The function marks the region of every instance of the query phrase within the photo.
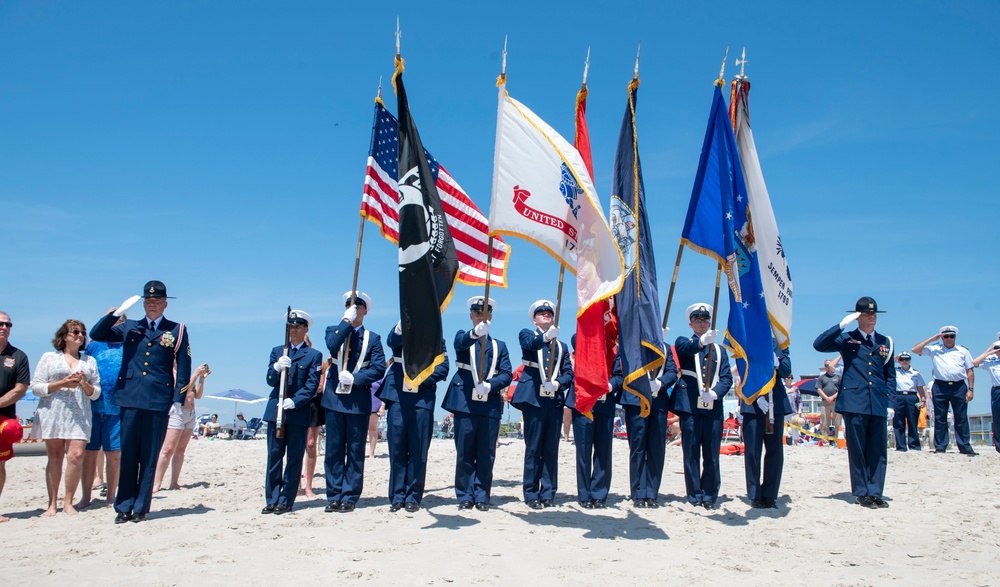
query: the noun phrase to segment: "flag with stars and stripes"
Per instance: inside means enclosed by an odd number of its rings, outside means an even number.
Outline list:
[[[775,379],[774,358],[770,323],[760,274],[756,240],[747,193],[733,129],[720,87],[716,86],[710,117],[681,240],[689,248],[717,260],[722,266],[727,278],[729,293],[729,313],[724,343],[732,349],[742,384],[736,391],[747,404],[771,390]]]
[[[398,245],[399,198],[398,187],[398,121],[385,107],[381,100],[377,99],[372,137],[366,171],[361,212],[364,217],[380,226],[381,236]],[[459,281],[468,285],[484,285],[487,271],[488,232],[487,219],[451,175],[425,149],[424,153],[428,161],[454,241],[459,261]],[[494,238],[490,268],[491,286],[507,287],[506,272],[509,253],[508,245],[500,238]]]

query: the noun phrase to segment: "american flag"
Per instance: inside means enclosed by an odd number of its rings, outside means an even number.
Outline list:
[[[382,236],[398,245],[398,121],[378,100],[375,109],[375,119],[364,184],[361,215],[379,225]],[[425,154],[431,168],[457,251],[459,266],[458,280],[468,285],[485,285],[488,244],[488,221],[457,182],[426,149]],[[494,239],[490,268],[491,286],[506,287],[506,271],[509,249],[505,242],[498,237]]]

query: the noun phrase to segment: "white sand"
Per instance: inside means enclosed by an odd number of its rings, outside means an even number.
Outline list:
[[[712,513],[684,502],[679,447],[669,447],[659,510],[633,509],[627,500],[627,442],[616,441],[611,507],[605,510],[581,510],[575,503],[574,446],[562,442],[558,507],[535,512],[521,502],[522,441],[504,439],[498,454],[492,511],[458,513],[453,491],[454,445],[449,439],[432,443],[424,508],[415,514],[389,513],[386,497],[388,466],[385,443],[378,444],[379,458],[367,462],[364,492],[358,509],[351,514],[323,513],[324,501],[298,501],[292,514],[260,516],[266,441],[192,441],[182,479],[188,490],[159,492],[147,523],[113,525],[113,511],[100,502],[76,516],[39,517],[45,503],[44,456],[18,457],[7,463],[8,481],[0,501],[0,511],[14,519],[0,526],[8,548],[3,566],[5,578],[13,584],[148,585],[272,585],[282,581],[309,584],[359,583],[396,584],[629,585],[638,584],[828,585],[937,584],[987,585],[1000,583],[1000,466],[1000,456],[992,448],[980,447],[980,457],[891,452],[885,496],[892,501],[890,509],[868,510],[852,504],[845,451],[830,448],[788,447],[779,510],[753,510],[746,501],[742,457],[723,457],[722,508]],[[323,487],[321,464],[315,485]]]

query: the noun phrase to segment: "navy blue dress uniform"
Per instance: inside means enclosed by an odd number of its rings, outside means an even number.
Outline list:
[[[382,379],[386,369],[384,353],[379,335],[360,326],[354,328],[352,316],[363,317],[371,307],[371,299],[364,293],[358,292],[355,306],[351,305],[351,291],[344,294],[346,310],[344,319],[326,329],[326,344],[333,358],[333,362],[322,398],[322,405],[325,409],[326,441],[325,467],[327,504],[325,511],[352,512],[362,492],[364,469],[364,450],[372,404],[371,390],[372,384]],[[349,355],[345,357],[345,346],[349,340]]]
[[[910,367],[911,355],[904,351],[897,356],[896,377],[896,388],[892,403],[894,411],[893,422],[892,421],[896,451],[921,450],[918,425],[920,405],[926,392],[926,385],[920,372]],[[905,365],[901,365],[903,361],[907,361]]]
[[[573,381],[573,373],[567,345],[554,339],[550,333],[558,333],[554,326],[544,332],[539,328],[521,330],[519,334],[523,370],[510,403],[522,412],[524,420],[525,453],[522,489],[526,504],[533,509],[552,506],[558,483],[558,452],[563,413],[564,392]],[[544,312],[554,313],[554,306],[549,300],[538,300],[529,308],[529,315],[534,320],[535,315]],[[556,353],[553,377],[546,379],[542,370],[548,370],[552,340],[556,340]],[[545,391],[545,382],[558,384],[553,391]]]
[[[752,403],[741,402],[740,410],[743,416],[743,437],[745,448],[744,456],[747,491],[752,507],[761,508],[776,508],[783,468],[784,432],[784,416],[793,412],[782,380],[793,373],[788,349],[781,349],[775,345],[776,371],[775,383],[770,394],[762,396]],[[770,403],[773,403],[773,430],[769,435],[766,431],[770,416]],[[763,478],[761,469],[763,460]]]
[[[658,382],[658,388],[651,397],[650,412],[646,418],[641,417],[641,405],[639,397],[623,389],[624,380],[620,356],[616,358],[611,382],[615,389],[618,401],[624,408],[629,447],[630,496],[635,508],[659,508],[658,498],[665,458],[668,413],[670,409],[670,393],[677,380],[677,370],[671,349],[664,344],[665,364],[651,377]],[[651,388],[657,386],[651,380]]]
[[[397,325],[388,335],[386,341],[392,355],[384,382],[375,395],[387,405],[387,420],[390,473],[388,491],[391,512],[404,507],[411,512],[418,510],[424,492],[428,451],[433,433],[437,383],[446,379],[450,368],[445,347],[442,342],[444,360],[416,390],[404,389],[402,354],[403,339]]]
[[[454,437],[456,448],[455,491],[460,509],[469,509],[474,505],[480,511],[489,510],[497,441],[503,408],[502,391],[510,385],[512,380],[512,369],[506,344],[488,334],[477,336],[475,329],[461,330],[455,334],[456,369],[443,399],[442,408],[454,415]],[[482,312],[484,308],[484,297],[473,297],[467,303],[471,313]],[[477,390],[476,382],[480,380],[480,366],[483,370],[482,383],[488,384],[490,390],[481,387]],[[496,306],[491,297],[488,303],[489,314]],[[480,357],[485,345],[485,356],[481,364]]]
[[[281,371],[276,369],[276,364],[285,353],[284,345],[274,347],[270,354],[266,375],[267,384],[272,387],[262,419],[267,423],[267,465],[265,481],[265,506],[261,513],[283,514],[292,509],[299,489],[303,460],[311,417],[309,406],[316,394],[322,368],[323,354],[310,347],[302,340],[297,345],[290,343],[286,381],[288,392],[287,399],[282,397],[280,387]],[[297,328],[307,327],[302,331],[303,337],[313,320],[307,312],[293,309],[287,319],[290,326]],[[284,405],[282,412],[283,431],[281,439],[277,437],[276,419],[279,405]]]
[[[887,464],[887,420],[889,399],[896,389],[892,339],[874,331],[877,307],[875,300],[866,296],[857,301],[855,314],[849,315],[840,324],[836,324],[818,336],[812,345],[817,352],[840,352],[844,371],[834,410],[843,415],[848,453],[852,491],[858,504],[869,508],[889,506],[882,498]],[[843,330],[857,314],[860,327],[847,333]],[[871,327],[867,334],[859,328],[867,324]]]
[[[123,358],[112,402],[121,407],[121,446],[119,482],[114,507],[117,514],[115,523],[144,521],[150,508],[156,464],[166,433],[170,410],[179,408],[187,391],[191,374],[191,354],[188,331],[185,326],[162,317],[168,298],[165,284],[155,280],[145,283],[142,296],[147,307],[147,317],[140,320],[127,320],[115,327],[119,316],[138,300],[138,295],[125,301],[119,309],[102,317],[91,329],[91,338],[99,342],[123,344]],[[150,309],[155,317],[151,323]]]
[[[679,337],[675,342],[675,349],[678,357],[680,374],[671,397],[670,409],[680,417],[686,494],[689,503],[714,510],[721,486],[720,457],[723,423],[722,399],[732,386],[733,382],[727,353],[719,344],[712,342],[703,345],[699,335],[695,334],[689,338]],[[709,304],[699,303],[688,307],[687,314],[689,321],[710,319],[712,308]],[[715,398],[709,403],[702,401],[705,394],[714,394]],[[705,373],[708,378],[708,385],[705,389]]]

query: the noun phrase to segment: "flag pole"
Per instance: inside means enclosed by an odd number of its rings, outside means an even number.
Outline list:
[[[553,325],[558,327],[561,308],[561,298],[563,289],[565,266],[560,264],[559,280],[558,282],[556,306]],[[549,364],[546,375],[546,379],[551,379],[555,368],[555,353],[558,343],[558,339],[553,339],[550,344],[550,351]]]
[[[683,242],[679,245],[669,291],[668,296],[662,321],[661,328],[666,328],[675,288],[684,247]]]
[[[716,275],[711,326],[711,330],[716,330],[717,312],[720,289],[722,267],[721,263],[717,265],[717,275]],[[712,366],[715,344],[713,343],[709,348],[709,352],[707,360],[707,368],[703,374],[703,378],[705,391],[710,391],[711,375],[714,367]]]

